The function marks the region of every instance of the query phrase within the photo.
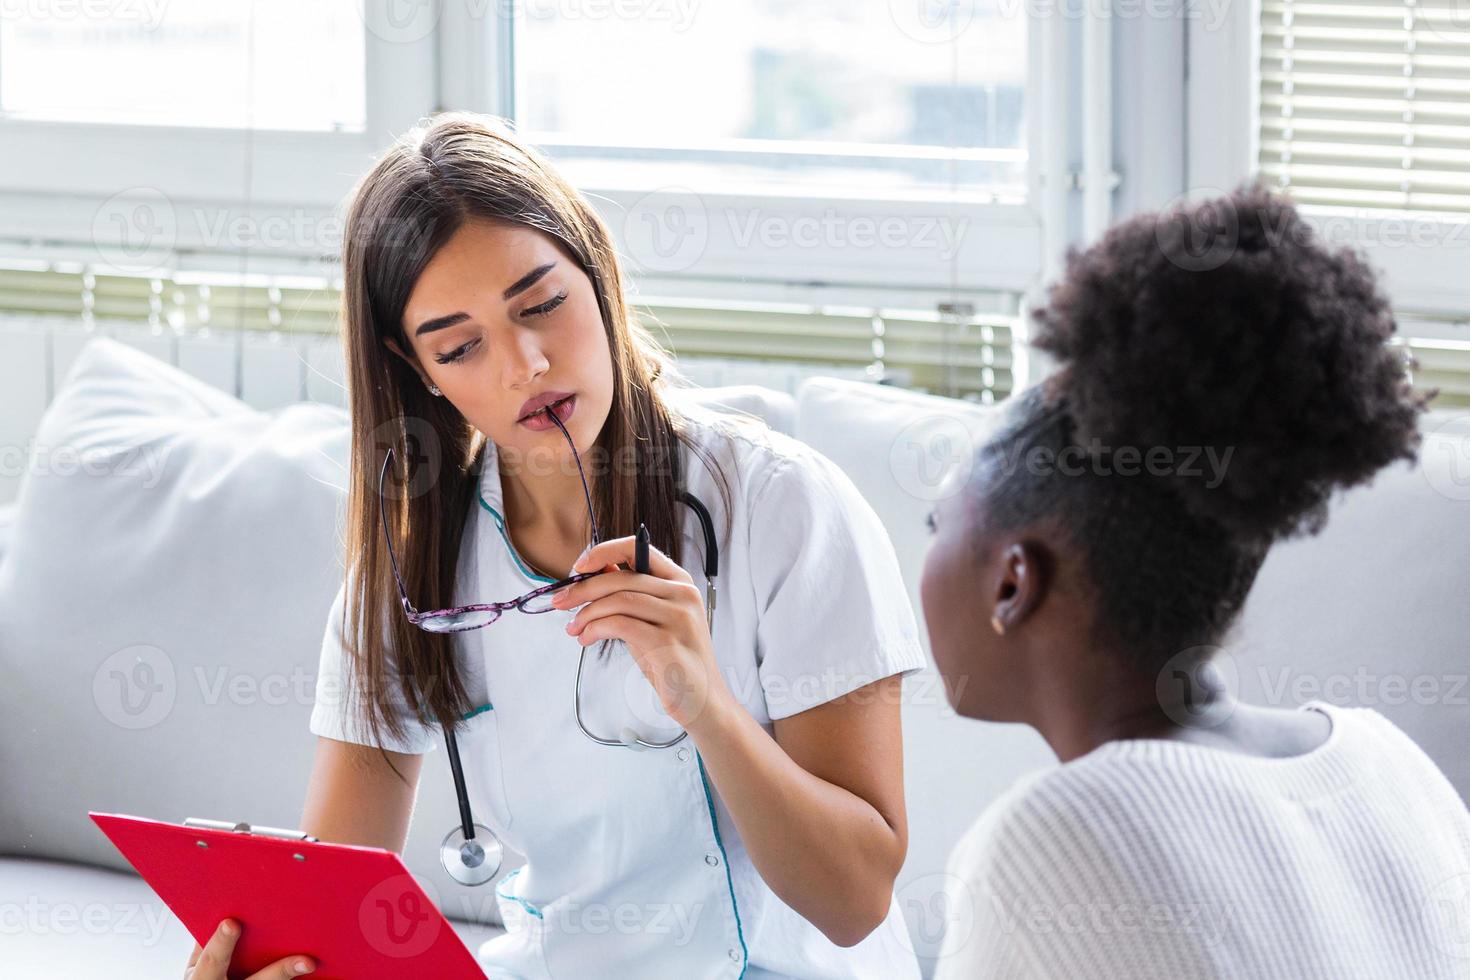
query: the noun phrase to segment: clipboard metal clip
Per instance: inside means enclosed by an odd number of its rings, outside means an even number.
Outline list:
[[[288,829],[263,826],[252,826],[245,822],[230,822],[191,817],[183,821],[182,826],[234,832],[252,835],[298,841],[318,842],[318,839],[298,829]]]

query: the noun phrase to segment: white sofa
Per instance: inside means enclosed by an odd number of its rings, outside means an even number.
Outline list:
[[[110,418],[137,383],[174,389],[163,405],[188,423],[161,425],[154,438],[178,446],[221,428],[233,441],[200,459],[181,448],[167,462],[191,475],[207,462],[214,484],[163,481],[145,495],[107,494],[108,507],[47,532],[42,548],[25,520],[57,521],[89,499],[75,478],[52,472],[26,481],[17,507],[0,510],[0,669],[7,678],[0,731],[0,971],[5,977],[178,976],[193,940],[87,820],[87,808],[177,820],[192,815],[294,827],[299,816],[314,740],[307,730],[311,693],[266,702],[259,685],[250,698],[195,705],[179,695],[166,719],[139,730],[101,708],[97,677],[124,651],[160,646],[179,677],[200,676],[203,691],[222,662],[215,647],[248,632],[249,678],[313,674],[326,609],[340,577],[330,514],[340,502],[342,411],[304,404],[261,416],[165,366],[105,340],[84,349],[68,380],[89,379]],[[1470,426],[1439,415],[1425,422],[1429,437],[1421,466],[1395,468],[1341,502],[1323,536],[1278,548],[1264,570],[1230,654],[1245,697],[1285,704],[1312,697],[1376,706],[1420,741],[1466,796],[1470,794],[1470,692],[1466,686],[1470,580]],[[748,388],[703,394],[761,414],[841,464],[887,524],[918,610],[917,583],[927,536],[923,521],[948,467],[961,464],[995,417],[975,406],[856,382],[818,379],[803,384],[796,397]],[[952,714],[932,668],[905,688],[906,771],[912,844],[898,888],[918,954],[929,969],[944,927],[966,928],[939,900],[948,848],[986,803],[1023,773],[1054,762],[1051,753],[1029,728],[971,723]],[[488,890],[455,887],[437,866],[437,840],[456,819],[446,756],[429,754],[404,860],[456,922],[471,949],[496,931]],[[163,506],[184,512],[168,525],[190,527],[194,508],[241,478],[288,489],[227,496],[232,511],[191,531],[204,536],[235,528],[208,548],[161,533],[135,561],[108,549],[108,537],[134,533]],[[69,426],[86,436],[87,401],[61,391],[40,430],[54,438]],[[194,604],[247,585],[277,605],[277,617],[246,619],[226,593],[205,616]],[[37,605],[63,584],[114,616],[88,616],[85,606],[38,624]],[[285,434],[293,452],[268,451],[251,433]]]

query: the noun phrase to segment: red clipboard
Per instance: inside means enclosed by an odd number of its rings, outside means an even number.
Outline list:
[[[134,816],[88,811],[91,818],[202,946],[227,916],[242,924],[227,976],[238,980],[291,953],[313,956],[318,968],[306,977],[324,980],[395,980],[407,976],[454,980],[483,980],[485,973],[449,922],[392,850],[319,841],[300,832],[210,821],[176,824]]]

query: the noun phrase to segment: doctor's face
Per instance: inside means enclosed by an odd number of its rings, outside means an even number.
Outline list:
[[[559,242],[548,234],[523,226],[472,218],[433,256],[415,284],[404,309],[403,328],[412,345],[411,360],[426,385],[435,384],[466,420],[500,447],[522,455],[550,453],[558,460],[567,455],[565,436],[542,412],[529,424],[522,421],[531,399],[549,394],[572,397],[557,410],[579,453],[585,453],[597,438],[610,411],[613,391],[611,351],[591,280]]]

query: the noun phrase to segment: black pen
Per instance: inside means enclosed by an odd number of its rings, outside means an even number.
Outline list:
[[[642,575],[650,573],[649,554],[649,533],[645,525],[640,522],[636,535],[635,544],[635,557],[634,570]]]

